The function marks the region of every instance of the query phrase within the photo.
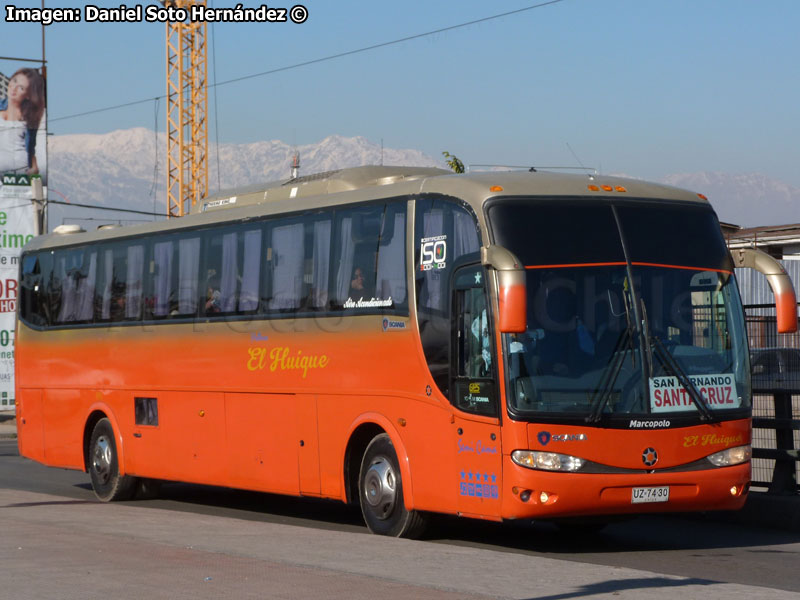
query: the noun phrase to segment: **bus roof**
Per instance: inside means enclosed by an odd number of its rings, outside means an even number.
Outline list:
[[[572,174],[533,170],[473,172],[464,174],[456,174],[443,169],[419,167],[364,166],[321,173],[297,178],[288,181],[256,185],[220,192],[198,203],[193,213],[181,218],[123,227],[116,227],[87,232],[52,233],[35,238],[24,247],[29,250],[77,244],[219,224],[227,222],[381,199],[425,193],[446,195],[456,197],[471,205],[484,226],[482,204],[494,196],[527,196],[654,199],[708,203],[704,196],[685,190],[640,180],[600,175]]]

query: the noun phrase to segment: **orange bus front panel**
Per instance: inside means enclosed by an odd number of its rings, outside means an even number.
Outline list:
[[[705,510],[737,510],[743,506],[750,477],[750,463],[729,467],[686,472],[656,473],[643,475],[558,473],[530,470],[515,464],[509,457],[505,457],[504,466],[506,476],[504,485],[503,516],[508,519],[538,518],[542,519],[594,515],[632,514]],[[638,503],[633,501],[633,488],[668,488],[669,500]]]

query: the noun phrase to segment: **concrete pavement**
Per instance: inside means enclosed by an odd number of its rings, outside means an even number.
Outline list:
[[[318,597],[352,600],[417,598],[434,600],[494,598],[552,600],[599,598],[674,600],[676,595],[707,600],[794,599],[798,593],[772,588],[663,574],[655,571],[504,552],[491,549],[456,546],[305,527],[151,508],[144,510],[134,504],[116,503],[105,504],[31,492],[0,489],[0,509],[5,517],[0,546],[0,598],[83,600],[90,598],[138,599],[143,597],[200,600],[206,598],[272,598],[290,600]]]

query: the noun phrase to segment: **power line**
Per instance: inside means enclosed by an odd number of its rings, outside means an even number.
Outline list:
[[[530,6],[442,28],[364,47],[290,65],[214,83],[211,87],[213,88],[303,67],[321,63],[398,44],[498,19],[562,2],[565,0],[550,0]],[[155,98],[149,98],[64,116],[48,119],[49,122],[65,120],[133,106],[156,100],[165,99],[166,94]]]
[[[89,208],[98,210],[102,210],[118,212],[122,212],[152,216],[168,217],[169,215],[165,213],[150,212],[131,209],[116,208],[99,205],[80,204],[71,202],[50,200],[49,199],[48,204],[56,204],[74,207]]]

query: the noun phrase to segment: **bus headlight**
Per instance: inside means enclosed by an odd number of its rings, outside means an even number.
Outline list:
[[[750,445],[745,445],[727,449],[713,454],[706,458],[715,466],[721,467],[737,465],[749,461],[752,455],[752,450]]]
[[[519,465],[527,468],[551,471],[557,471],[572,472],[577,471],[583,467],[585,460],[577,457],[555,453],[527,450],[516,450],[511,453],[512,461]]]

